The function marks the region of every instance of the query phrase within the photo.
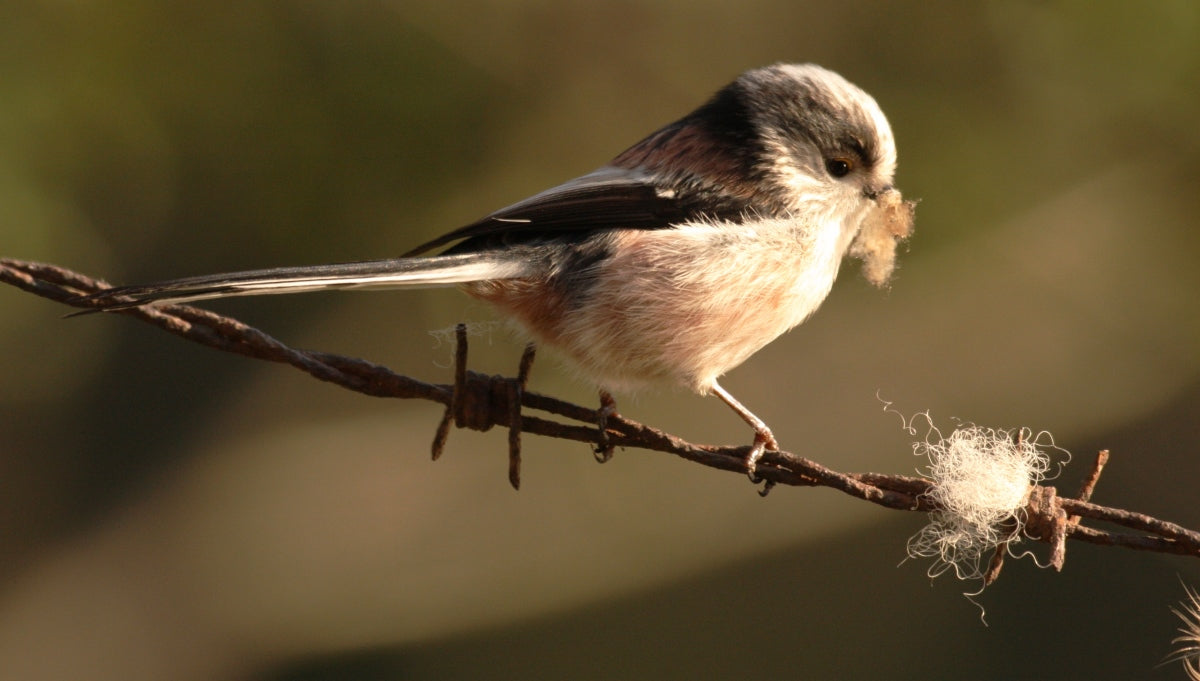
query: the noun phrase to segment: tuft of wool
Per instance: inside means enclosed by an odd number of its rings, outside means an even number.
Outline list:
[[[1046,478],[1051,464],[1049,455],[1042,448],[1054,448],[1052,436],[1044,431],[1035,436],[1027,429],[998,429],[963,423],[946,437],[931,422],[925,440],[914,443],[914,454],[926,458],[928,463],[923,473],[935,482],[928,495],[940,510],[930,513],[930,523],[908,540],[908,555],[913,558],[932,558],[934,562],[927,572],[933,578],[952,569],[959,579],[981,579],[987,561],[998,545],[1019,541],[1023,527],[1022,510],[1032,487]]]
[[[867,280],[877,287],[883,287],[888,283],[895,267],[897,245],[912,235],[915,210],[915,202],[902,200],[899,192],[889,191],[879,196],[875,209],[867,214],[859,231],[849,249],[849,255],[862,261],[862,273]]]

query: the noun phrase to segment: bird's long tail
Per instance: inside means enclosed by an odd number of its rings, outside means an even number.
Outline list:
[[[439,256],[402,258],[339,264],[276,268],[192,277],[149,284],[117,287],[84,297],[95,305],[90,311],[115,310],[155,303],[173,303],[225,297],[292,293],[323,290],[446,286],[464,282],[521,277],[530,273],[532,266],[529,260],[518,260],[498,252],[479,252]]]

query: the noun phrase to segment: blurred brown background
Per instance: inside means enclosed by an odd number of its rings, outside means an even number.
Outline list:
[[[907,414],[928,409],[943,427],[956,417],[991,426],[1048,429],[1076,458],[1060,480],[1072,492],[1096,448],[1114,450],[1096,500],[1200,527],[1200,460],[1200,6],[1194,2],[737,2],[508,2],[7,3],[0,7],[0,255],[51,261],[121,283],[252,267],[385,257],[602,163],[646,133],[686,112],[744,69],[777,61],[814,61],[837,70],[875,96],[894,124],[901,156],[897,185],[920,203],[916,234],[890,292],[872,290],[850,265],[820,313],[731,374],[724,384],[770,422],[784,447],[844,470],[911,473],[918,464],[896,416],[882,412],[877,393]],[[599,468],[584,445],[527,437],[523,490],[514,494],[504,479],[504,433],[455,432],[442,462],[427,460],[436,406],[363,398],[278,367],[205,350],[119,317],[59,318],[65,308],[4,287],[0,308],[0,678],[146,679],[911,678],[925,679],[1182,678],[1178,667],[1154,668],[1170,650],[1181,583],[1200,584],[1198,561],[1072,544],[1062,575],[1016,560],[980,598],[989,625],[960,593],[976,585],[925,577],[926,565],[900,559],[923,518],[870,507],[827,490],[780,489],[763,501],[745,480],[647,452],[623,451]],[[427,381],[449,381],[449,344],[429,332],[494,317],[451,290],[245,299],[212,304],[295,345],[368,358]],[[696,441],[743,443],[749,432],[718,401],[670,391],[622,398],[621,411]],[[473,345],[474,368],[511,374],[520,351],[502,327],[482,325]],[[534,389],[588,403],[594,396],[544,357],[534,371]]]

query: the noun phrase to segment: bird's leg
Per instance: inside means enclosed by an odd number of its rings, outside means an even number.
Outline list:
[[[610,441],[607,431],[607,421],[609,417],[616,415],[617,411],[616,400],[607,390],[599,390],[600,408],[597,412],[597,424],[599,431],[599,441],[594,451],[595,458],[600,463],[604,463],[612,458],[614,446]]]
[[[779,451],[779,446],[768,426],[758,417],[754,414],[717,383],[714,381],[711,387],[712,392],[729,406],[748,424],[756,431],[752,448],[746,459],[747,472],[751,480],[755,482],[761,481],[756,474],[756,464],[766,450]]]

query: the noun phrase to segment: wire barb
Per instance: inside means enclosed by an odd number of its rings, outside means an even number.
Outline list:
[[[433,460],[438,460],[444,451],[451,425],[485,432],[498,423],[508,426],[508,478],[513,488],[519,490],[520,484],[522,415],[521,410],[526,387],[536,353],[536,346],[531,343],[526,346],[519,365],[517,377],[512,379],[475,373],[467,369],[469,344],[466,325],[461,323],[455,326],[455,344],[454,381],[450,399],[437,426],[431,449]]]
[[[509,461],[509,481],[514,489],[519,489],[520,484],[521,451],[522,403],[523,397],[536,353],[536,346],[532,343],[528,343],[525,348],[520,361],[516,380],[508,383],[509,391],[508,409],[509,413],[509,434],[508,439]],[[465,343],[465,334],[461,336],[461,341]]]

